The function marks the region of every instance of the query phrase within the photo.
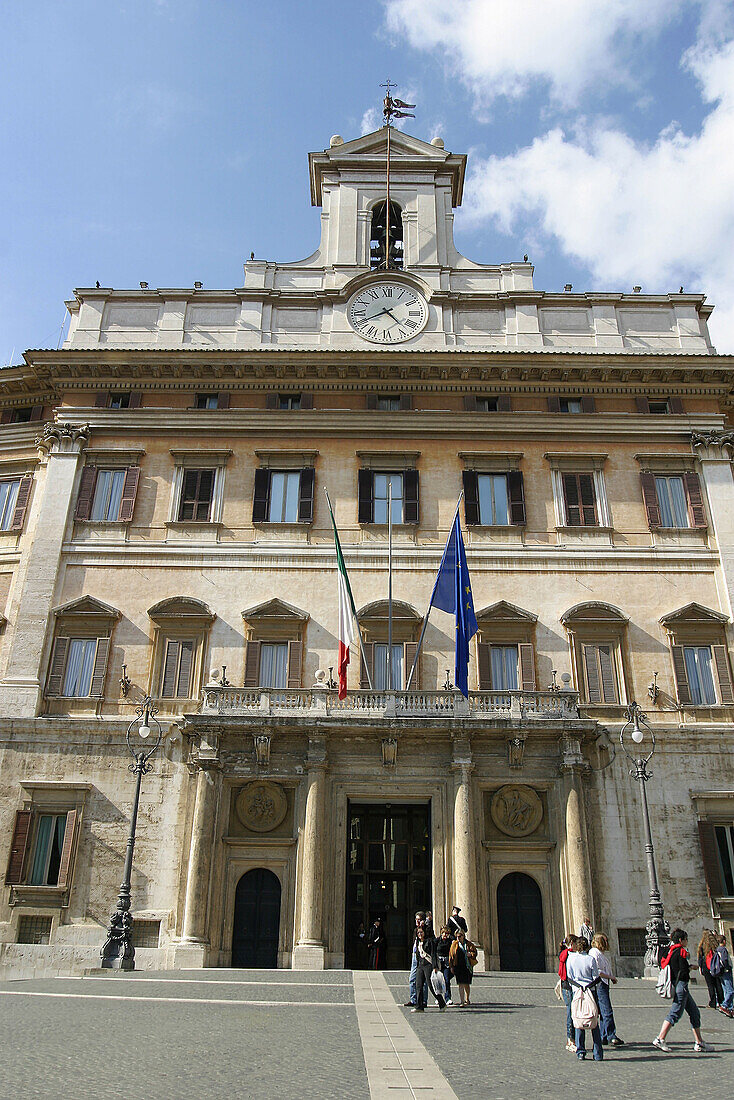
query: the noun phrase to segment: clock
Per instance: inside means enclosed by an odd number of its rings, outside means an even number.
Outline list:
[[[396,344],[410,339],[421,332],[428,320],[428,306],[423,296],[405,284],[397,281],[383,279],[371,283],[358,292],[350,299],[347,309],[348,320],[353,329],[365,340],[384,345]]]

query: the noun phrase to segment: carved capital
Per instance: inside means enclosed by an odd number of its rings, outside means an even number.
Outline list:
[[[693,450],[702,461],[730,461],[734,452],[734,432],[729,430],[713,430],[706,432],[691,432],[691,445]]]
[[[88,439],[90,430],[88,425],[76,427],[66,423],[48,423],[44,425],[42,434],[36,438],[36,446],[48,455],[67,454],[77,455],[81,453]]]
[[[585,759],[583,755],[580,738],[573,736],[563,736],[560,740],[559,745],[561,760],[560,766],[562,771],[580,774],[584,774],[590,771],[590,765]]]

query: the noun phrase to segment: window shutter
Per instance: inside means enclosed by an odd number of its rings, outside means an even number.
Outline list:
[[[614,656],[612,647],[609,645],[601,645],[598,647],[599,657],[599,664],[601,675],[602,699],[604,703],[611,704],[617,704],[619,700],[614,665]]]
[[[676,682],[678,701],[681,704],[691,704],[691,698],[684,657],[683,647],[679,645],[671,645],[674,674]]]
[[[373,523],[374,509],[373,487],[374,483],[372,470],[361,468],[358,472],[358,523]]]
[[[403,685],[404,689],[407,685],[409,675],[416,657],[417,649],[417,643],[412,642],[404,643],[404,664]],[[411,685],[411,690],[418,690],[420,687],[420,664],[417,664]]]
[[[67,813],[66,822],[58,875],[57,886],[61,888],[67,888],[70,884],[71,865],[78,817],[78,811],[72,810]]]
[[[377,393],[368,393],[366,396],[366,406],[367,410],[377,410]]]
[[[474,394],[464,394],[463,400],[464,404],[464,409],[467,411],[476,411],[477,404],[476,395]]]
[[[220,391],[217,396],[217,408],[220,409],[226,410],[230,408],[230,393],[227,391]]]
[[[403,411],[410,411],[413,406],[412,394],[400,394],[400,409]]]
[[[315,473],[314,467],[308,467],[301,470],[300,474],[299,487],[298,522],[311,523],[313,519],[314,493]]]
[[[136,466],[131,466],[126,471],[120,505],[118,519],[127,522],[132,521],[140,474],[140,467]]]
[[[649,414],[649,401],[647,397],[643,396],[635,396],[636,411],[639,413],[644,414]]]
[[[367,660],[370,674],[374,676],[374,661],[373,656],[374,650],[373,643],[369,642],[363,642],[360,658],[360,689],[369,689],[369,680],[367,674],[367,668],[365,665],[365,658]]]
[[[479,496],[478,495],[478,476],[476,471],[466,470],[462,474],[463,480],[465,511],[465,519],[467,526],[480,524]]]
[[[562,480],[564,493],[566,516],[566,524],[569,526],[581,526],[581,512],[579,498],[577,475],[573,474],[562,474]]]
[[[490,645],[479,641],[477,645],[479,690],[491,690],[491,670]]]
[[[260,668],[260,641],[249,641],[246,643],[245,664],[244,687],[255,688],[259,686]]]
[[[268,503],[270,484],[270,473],[269,469],[259,468],[255,470],[255,479],[253,505],[253,523],[267,522]]]
[[[274,393],[268,393],[266,396],[265,407],[270,410],[274,410],[278,408],[278,394]]]
[[[714,825],[708,822],[699,820],[698,825],[699,838],[707,889],[710,898],[724,895],[724,887],[721,872],[718,848]]]
[[[418,470],[413,468],[407,468],[403,474],[404,497],[403,504],[403,522],[407,524],[419,524],[419,477]]]
[[[292,640],[288,642],[287,689],[300,689],[302,685],[302,644],[301,640]]]
[[[309,411],[313,409],[313,394],[309,392],[302,392],[300,396],[300,409],[303,411]]]
[[[110,637],[102,637],[97,639],[97,645],[90,689],[90,696],[102,696],[104,693],[104,688],[110,642]]]
[[[497,398],[497,412],[511,412],[511,396],[508,394],[499,394]]]
[[[596,410],[595,405],[595,399],[593,395],[583,395],[580,400],[582,413],[591,414],[595,413]]]
[[[536,691],[534,647],[529,643],[522,643],[518,645],[519,653],[519,658],[521,690],[526,691]]]
[[[11,424],[13,421],[13,409],[4,409],[0,417],[0,424]]]
[[[31,411],[30,422],[39,421],[43,418],[44,407],[43,405],[33,405]]]
[[[76,520],[89,520],[91,513],[97,474],[97,468],[91,465],[87,465],[82,468],[75,516]]]
[[[63,679],[70,640],[67,636],[60,635],[55,638],[49,669],[47,692],[48,696],[61,696]]]
[[[142,394],[138,391],[131,391],[127,408],[131,411],[140,407],[142,402]]]
[[[31,475],[24,475],[20,480],[12,522],[9,529],[12,533],[23,529],[30,496],[33,479]]]
[[[601,703],[601,688],[598,671],[597,660],[597,647],[592,645],[584,645],[583,650],[587,689],[587,703]]]
[[[507,477],[510,518],[511,525],[524,525],[526,521],[526,516],[524,496],[524,484],[522,471],[517,470],[513,470],[508,473]]]
[[[161,691],[161,696],[165,698],[171,698],[175,697],[176,689],[176,670],[178,665],[178,661],[180,642],[168,639],[166,642]]]
[[[684,409],[681,398],[678,396],[671,396],[668,400],[668,406],[670,414],[684,414]]]
[[[560,396],[557,394],[552,394],[548,396],[547,401],[548,411],[552,413],[560,413]]]
[[[698,474],[693,471],[684,471],[683,478],[692,522],[692,526],[696,528],[703,528],[707,527],[706,515],[703,502],[703,498]]]
[[[180,642],[180,657],[178,681],[175,695],[180,698],[191,698],[192,694],[192,673],[194,649],[194,643],[191,639]]]
[[[32,818],[32,810],[21,810],[16,812],[15,821],[5,880],[5,885],[19,885],[23,880],[23,871]]]
[[[96,393],[94,404],[98,408],[107,408],[109,401],[109,391],[100,391]]]
[[[648,525],[651,530],[656,529],[661,527],[661,518],[654,473],[647,471],[643,471],[640,475],[640,480],[644,506],[646,510]]]
[[[583,513],[583,525],[592,526],[597,524],[596,514],[594,485],[592,475],[588,474],[580,474],[579,479],[581,505]]]
[[[712,647],[719,685],[721,703],[728,704],[734,702],[734,693],[732,689],[732,682],[726,645],[712,645]]]

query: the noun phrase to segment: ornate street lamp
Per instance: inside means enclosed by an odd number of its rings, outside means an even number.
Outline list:
[[[632,764],[630,775],[640,782],[644,834],[649,886],[649,919],[646,925],[646,940],[645,969],[646,973],[658,967],[663,950],[669,943],[669,927],[664,918],[664,910],[659,890],[651,831],[646,785],[652,774],[647,766],[655,750],[655,738],[654,733],[639,705],[633,701],[626,709],[627,720],[620,733],[620,742],[623,750]],[[627,745],[628,739],[631,743],[631,752]]]
[[[152,767],[149,762],[159,747],[162,739],[162,729],[155,716],[157,711],[150,696],[146,696],[137,707],[136,716],[127,728],[126,739],[133,761],[127,768],[136,775],[136,785],[131,817],[122,881],[116,908],[111,914],[106,940],[101,952],[101,968],[127,970],[135,969],[135,955],[133,941],[133,919],[131,913],[131,874],[142,776],[148,773]],[[155,742],[140,749],[131,740],[131,734],[135,726],[142,741],[146,742],[151,734],[151,721],[158,733]]]

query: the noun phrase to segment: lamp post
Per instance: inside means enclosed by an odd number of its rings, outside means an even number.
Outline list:
[[[627,720],[620,732],[620,741],[622,748],[632,765],[630,775],[639,781],[643,814],[643,825],[649,887],[649,919],[646,925],[646,937],[647,949],[644,960],[646,976],[650,976],[659,965],[662,951],[669,942],[669,927],[664,918],[664,911],[659,889],[650,824],[649,808],[646,790],[646,784],[653,774],[647,767],[655,751],[655,738],[654,733],[639,705],[634,700],[626,709]],[[632,742],[631,751],[627,746],[628,739]]]
[[[126,734],[127,745],[134,760],[127,768],[136,775],[136,785],[130,823],[122,881],[116,907],[111,914],[106,940],[101,951],[101,967],[129,971],[135,969],[135,955],[133,941],[133,919],[131,915],[131,878],[136,829],[142,777],[151,770],[150,760],[160,745],[162,738],[162,729],[155,716],[157,711],[150,696],[146,696],[137,707],[136,716],[129,725]],[[140,749],[131,740],[131,734],[135,725],[142,741],[146,743],[151,734],[151,721],[157,730],[157,738],[153,744]]]

